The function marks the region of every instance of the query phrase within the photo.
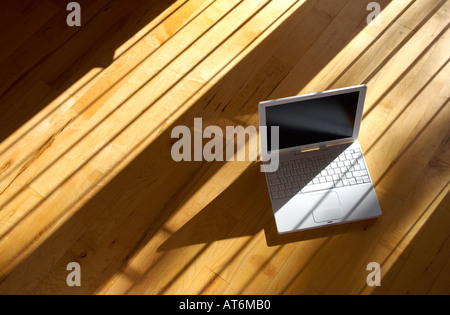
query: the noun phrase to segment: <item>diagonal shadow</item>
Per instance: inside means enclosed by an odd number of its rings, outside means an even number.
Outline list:
[[[163,164],[169,162],[168,169],[172,168],[171,175],[168,177],[173,178],[178,176],[182,176],[183,172],[186,176],[186,170],[189,174],[184,184],[190,183],[194,173],[200,173],[202,172],[197,172],[199,167],[204,163],[192,163],[188,165],[191,167],[186,167],[186,165],[178,164],[172,161],[169,154],[170,152],[170,146],[173,142],[170,136],[170,127],[155,141],[150,148],[145,151],[147,155],[144,154],[145,161],[138,158],[136,162],[131,165],[123,172],[121,174],[130,180],[133,178],[138,181],[142,180],[148,184],[157,181],[155,180],[149,180],[146,176],[142,176],[142,174],[139,170],[138,174],[131,175],[130,170],[132,170],[141,163],[147,164],[148,159],[155,161],[153,165]],[[205,106],[204,100],[213,98],[218,89],[222,89],[220,82],[218,83],[219,88],[216,88],[215,91],[211,92],[195,105],[194,104],[193,109],[188,112],[190,116],[185,115],[184,119],[180,119],[175,122],[174,125],[177,124],[190,125],[194,116],[197,116],[200,111],[199,109]],[[110,188],[115,187],[119,190],[117,193],[113,193],[113,196],[122,196],[127,194],[125,187],[118,188],[116,184],[127,181],[123,177],[119,175],[118,180],[113,182],[106,187]],[[166,210],[166,206],[169,210],[172,203],[176,203],[179,198],[170,198],[163,203],[159,205],[159,210]],[[227,76],[227,80],[223,79],[221,80],[225,86],[231,82],[235,81],[236,77],[240,77],[239,71],[233,70],[231,76]],[[169,196],[173,193],[176,195],[184,187],[179,187],[173,191],[165,191]],[[249,56],[240,64],[244,65],[251,61],[253,57]],[[99,209],[91,213],[95,213],[98,215],[103,210],[105,210],[104,205],[101,210]],[[130,210],[129,206],[127,205],[122,209],[124,213]],[[80,211],[80,217],[84,216],[89,212]],[[157,151],[153,151],[155,147],[159,146],[161,147]],[[159,155],[159,152],[163,152],[168,153],[161,156]],[[73,218],[75,219],[71,222],[76,224],[77,219]],[[114,204],[108,203],[106,207],[111,206]],[[92,200],[93,204],[95,204],[97,200]],[[106,195],[101,196],[97,197],[101,199]],[[105,192],[108,196],[111,192]],[[187,117],[191,118],[187,122]],[[148,225],[150,222],[144,221]],[[51,244],[51,239],[50,241],[46,244]],[[167,180],[168,176],[164,176]],[[169,187],[172,185],[168,184],[167,186]],[[118,192],[122,190],[122,194]],[[86,207],[90,207],[89,203]],[[184,196],[184,193],[179,195]],[[162,187],[166,187],[163,184]],[[170,214],[170,211],[166,213]],[[166,215],[162,216],[166,218]],[[230,82],[230,77],[232,78]],[[145,194],[147,197],[149,195]],[[154,214],[158,213],[152,212]],[[159,220],[154,220],[157,222]],[[157,187],[153,187],[154,189]],[[144,236],[146,235],[144,232]],[[60,230],[63,231],[64,229]]]
[[[448,183],[442,190],[438,192],[434,198],[423,212],[415,221],[401,239],[396,244],[401,244],[409,233],[420,221],[424,215],[431,211],[431,215],[420,229],[420,231],[415,233],[414,239],[410,241],[404,252],[409,253],[413,252],[417,244],[426,232],[428,234],[432,233],[435,244],[443,246],[436,251],[436,246],[429,245],[435,251],[426,251],[428,252],[419,251],[421,256],[420,261],[427,260],[429,264],[424,271],[425,274],[434,261],[438,261],[434,255],[445,255],[445,251],[440,251],[447,242],[441,238],[436,238],[436,235],[440,236],[444,235],[448,240],[449,236],[444,233],[436,233],[437,230],[442,231],[450,225],[448,218],[444,213],[450,211],[450,193],[447,193],[439,204],[433,210],[431,207],[442,193],[448,190]],[[445,294],[441,291],[434,292],[430,292],[431,286],[423,288],[423,286],[417,288],[408,284],[410,289],[405,290],[402,288],[391,288],[392,284],[398,277],[401,269],[406,259],[397,259],[393,266],[390,266],[388,272],[382,276],[382,286],[374,289],[371,294],[385,294],[389,292],[389,294],[410,294],[411,289],[416,292],[411,294]],[[386,262],[390,260],[394,252],[391,252],[380,264],[382,271],[385,266]],[[438,262],[438,268],[443,269],[442,263]],[[407,256],[416,256],[415,259],[419,260],[416,253]],[[448,276],[446,281],[449,282]],[[438,220],[442,222],[435,222]]]
[[[50,19],[37,30],[31,29],[34,23],[26,23],[22,25],[24,33],[33,33],[30,37],[1,63],[2,73],[0,84],[2,88],[0,107],[2,114],[0,118],[0,142],[2,141],[40,111],[50,102],[71,86],[94,67],[106,68],[113,62],[115,50],[175,2],[175,0],[156,2],[141,0],[135,1],[131,4],[124,1],[98,1],[97,3],[87,0],[78,1],[82,10],[82,27],[70,27],[66,25],[66,17],[69,12],[65,10],[66,3],[61,2],[57,11]],[[52,92],[44,95],[30,103],[17,103],[16,101],[23,95],[23,91],[28,91],[38,83],[43,81],[50,86]],[[18,70],[13,68],[19,58],[26,58],[26,64]],[[127,21],[138,21],[131,24]],[[76,42],[76,48],[72,47]]]
[[[157,102],[165,96],[185,78],[187,77],[190,72],[187,72],[164,90],[164,92],[160,95],[137,115],[117,132],[105,143],[100,147],[81,165],[62,181],[37,205],[27,214],[28,215],[36,209],[50,196],[58,190],[58,188],[68,181],[86,165],[90,161],[96,157],[104,149],[125,131],[129,127],[134,123]],[[74,147],[78,144],[83,141],[83,139],[97,128],[117,111],[122,106],[155,78],[162,70],[161,70],[149,78],[144,84],[130,95],[96,124],[92,127],[73,143],[66,150],[62,152],[56,157],[55,161],[58,160],[64,156]],[[240,28],[239,27],[224,39],[211,51],[205,56],[199,60],[196,64],[191,67],[191,70],[194,69],[210,56],[213,52],[235,34]],[[36,181],[48,170],[53,166],[53,162],[46,166],[27,183],[28,185]],[[22,193],[27,186],[25,185],[6,200],[0,206],[3,206],[9,203]],[[26,218],[25,216],[20,219],[11,227],[0,235],[0,239],[7,235],[12,229]],[[269,3],[266,2],[244,22],[240,26],[245,25],[248,21],[264,8]],[[163,122],[159,126],[155,127],[153,131],[155,131],[163,126]],[[131,154],[139,145],[135,145],[129,154]],[[198,88],[198,90],[192,94],[192,98],[202,88]],[[241,52],[245,50],[250,44],[248,44]],[[3,191],[9,188],[9,184]],[[227,66],[223,66],[221,70],[222,70]],[[195,43],[191,43],[189,46],[193,45]],[[215,75],[221,72],[219,70]],[[201,86],[206,86],[206,83]],[[142,140],[138,143],[141,144]],[[182,105],[188,102],[186,101]]]
[[[273,219],[273,213],[267,206],[270,202],[267,193],[267,187],[264,174],[260,172],[259,163],[255,163],[250,166],[229,186],[195,216],[173,234],[168,240],[158,247],[158,251],[168,251],[172,249],[196,244],[211,243],[218,240],[256,234],[266,227],[271,226]]]
[[[383,93],[372,105],[368,110],[363,113],[363,120],[375,109],[377,105],[381,103],[385,97],[389,94],[416,65],[434,45],[434,44],[438,42],[449,28],[450,24],[448,24],[427,46],[413,61],[391,85]]]
[[[411,1],[395,18],[390,21],[388,25],[378,34],[376,38],[359,53],[357,57],[353,59],[352,63],[351,63],[328,85],[327,90],[332,89],[335,84],[340,81],[347,71],[351,69],[353,65],[359,61],[370,49],[390,28],[404,13],[408,11],[409,8],[413,5],[415,1]],[[368,80],[363,81],[368,83]]]
[[[260,75],[259,71],[249,72],[248,67],[256,68],[254,60],[258,58],[265,61],[256,65],[262,70],[272,51],[267,49],[267,44],[283,34],[289,27],[301,23],[295,18],[301,16],[303,10],[310,9],[316,3],[308,1],[290,16],[271,34],[232,69],[209,91],[186,112],[170,126],[134,160],[127,166],[95,196],[17,266],[13,272],[0,283],[0,291],[21,292],[35,289],[36,282],[29,283],[26,278],[16,283],[16,275],[28,272],[30,265],[38,269],[39,279],[44,278],[52,269],[65,270],[67,260],[79,261],[83,269],[83,277],[88,280],[85,286],[78,288],[68,288],[65,284],[65,276],[53,289],[60,293],[94,293],[116,273],[127,265],[128,261],[148,243],[153,241],[154,236],[168,218],[176,212],[190,196],[220,169],[224,163],[191,162],[187,163],[175,163],[170,156],[170,148],[174,141],[170,135],[172,127],[179,125],[192,126],[193,117],[198,117],[200,113],[205,117],[214,116],[218,105],[214,99],[219,93],[242,90],[241,83],[247,84]],[[220,118],[232,120],[237,114],[248,115],[255,115],[257,103],[245,103],[231,103],[221,111]],[[250,210],[244,219],[250,221],[248,226],[238,221],[236,230],[219,230],[219,234],[234,233],[238,235],[254,235],[255,230],[252,226],[254,210],[249,201]],[[251,167],[243,178],[245,182],[254,187],[255,177],[261,177],[260,186],[248,193],[264,193],[266,188],[264,179],[258,168]],[[331,48],[325,59],[318,61],[318,65],[325,64],[344,47],[354,36],[349,34],[345,41]],[[294,83],[296,89],[307,84],[314,74],[311,74]],[[255,213],[263,220],[271,221],[271,212],[266,210]],[[218,197],[225,212],[229,205],[229,201]],[[76,245],[86,249],[79,255],[71,250]],[[275,87],[285,76],[273,78],[272,86]],[[259,98],[267,91],[259,91],[251,96],[255,99]],[[258,194],[256,198],[261,205],[268,203]],[[42,253],[53,252],[51,260],[47,260]],[[231,193],[241,187],[239,183],[229,189]],[[263,54],[268,54],[266,58],[260,58]],[[176,276],[182,277],[182,272]],[[204,218],[208,217],[207,211]]]
[[[274,225],[269,221],[259,219],[260,211],[258,207],[253,208],[245,206],[245,201],[247,197],[251,199],[255,198],[248,188],[256,189],[258,196],[263,190],[259,189],[260,182],[252,182],[247,178],[251,172],[248,168],[237,180],[208,205],[198,214],[174,234],[164,243],[157,249],[160,251],[169,251],[175,248],[204,243],[210,244],[216,240],[256,234],[263,228],[266,232],[266,239],[269,246],[274,245],[282,245],[291,242],[295,242],[307,240],[314,238],[320,238],[327,237],[348,232],[348,229],[355,230],[366,230],[377,220],[374,219],[337,226],[324,228],[311,231],[299,232],[287,235],[278,235],[275,230]],[[248,215],[255,218],[255,222],[248,222],[248,229],[243,233],[239,233],[233,228],[235,223],[229,221],[230,217],[234,218],[242,216],[241,209],[250,214]],[[412,139],[407,147],[410,148],[415,142],[418,136],[423,133],[448,102],[448,100],[419,132],[417,136]],[[413,99],[419,94],[426,89],[428,85],[441,71],[448,64],[447,60],[424,85],[417,93]],[[375,185],[381,181],[392,167],[399,161],[399,158],[407,151],[403,151],[401,155],[390,165],[387,171],[382,174]],[[234,197],[239,196],[235,200],[244,201],[244,205],[243,209],[235,205]],[[224,211],[221,207],[222,204],[228,201],[231,206]],[[297,274],[285,288],[288,289],[298,277]],[[241,293],[251,282],[252,276],[240,291]],[[279,248],[268,258],[269,262],[279,250]],[[305,266],[298,272],[301,273]],[[410,106],[411,100],[406,107]],[[380,137],[384,137],[384,132]],[[311,259],[318,253],[316,252]],[[224,223],[223,227],[220,223]]]
[[[167,45],[171,38],[175,36],[193,21],[197,17],[203,13],[212,3],[211,3],[204,8],[204,9],[200,11],[188,21],[181,25],[172,35],[172,36],[165,41],[158,47],[152,51],[141,60],[139,61],[125,73],[123,75],[124,78],[135,70],[147,59],[160,49]],[[184,2],[177,7],[149,30],[141,36],[141,38],[127,48],[119,55],[115,57],[115,60],[126,54],[129,51],[142,39],[162,25],[167,20],[177,13],[180,8],[183,8]],[[59,109],[70,97],[69,96],[63,100],[53,109],[37,121],[25,131],[24,131],[17,137],[20,139],[29,133],[41,123]],[[105,95],[121,82],[120,78],[99,94],[98,96],[82,109],[78,113],[77,118],[85,112],[97,101]],[[107,72],[108,67],[104,67],[98,74],[91,78],[74,91],[73,94],[75,94],[82,90],[87,85],[98,77]],[[22,164],[22,162],[30,159],[34,153],[30,153],[30,155],[22,158],[22,161],[17,163],[17,167],[9,168],[7,172],[2,172],[0,176],[5,177],[17,169]],[[14,142],[0,150],[0,156],[14,145]],[[72,119],[70,123],[75,122]],[[172,59],[172,61],[177,58],[176,57]]]
[[[408,102],[402,109],[391,121],[391,122],[372,143],[370,147],[365,152],[369,152],[378,144],[385,134],[387,134],[389,131],[393,126],[395,121],[397,121],[407,110],[415,101],[428,86],[440,73],[446,67],[450,60],[449,58],[433,75],[416,93]],[[448,102],[448,100],[443,106],[441,109],[441,111],[444,107]],[[434,115],[436,115],[440,112],[439,110],[439,112]],[[427,124],[424,128],[426,129]]]

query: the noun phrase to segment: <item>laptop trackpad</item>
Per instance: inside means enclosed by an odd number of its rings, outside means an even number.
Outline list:
[[[319,222],[330,221],[339,219],[343,217],[343,212],[338,196],[336,192],[330,192],[324,193],[311,195],[308,199],[310,206],[313,210],[313,217],[315,222]]]

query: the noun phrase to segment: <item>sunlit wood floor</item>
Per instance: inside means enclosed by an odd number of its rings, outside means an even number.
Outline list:
[[[69,27],[66,23],[68,0],[20,1],[7,0],[0,3],[0,294],[450,294],[450,173],[449,40],[450,2],[443,0],[380,0],[379,24],[366,22],[368,0],[277,0],[81,1],[81,27]],[[173,127],[183,125],[193,128],[194,118],[202,118],[205,126],[258,126],[258,101],[365,83],[369,88],[359,137],[383,213],[378,219],[277,236],[264,174],[259,171],[259,162],[175,162],[171,157]],[[79,262],[81,270],[81,286],[69,287],[66,282],[69,262]],[[368,263],[377,261],[381,266],[381,286],[367,286]]]

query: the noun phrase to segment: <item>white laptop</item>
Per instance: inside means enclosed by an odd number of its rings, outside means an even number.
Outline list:
[[[382,214],[359,142],[358,137],[367,87],[363,85],[351,87],[262,102],[259,105],[260,126],[267,126],[267,133],[261,133],[261,143],[267,150],[264,160],[277,152],[279,159],[278,170],[265,173],[277,228],[279,234],[378,217]],[[278,143],[272,143],[271,129],[277,125],[279,134]]]

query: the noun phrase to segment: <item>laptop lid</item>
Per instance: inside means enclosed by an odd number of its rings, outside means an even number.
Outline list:
[[[356,141],[358,137],[367,88],[366,84],[356,86],[285,98],[267,101],[259,103],[259,110],[260,126],[267,126],[267,135],[260,139],[263,147],[267,148],[267,154],[272,153],[271,136],[271,126],[279,126],[279,153],[291,151],[303,151],[335,144]]]

